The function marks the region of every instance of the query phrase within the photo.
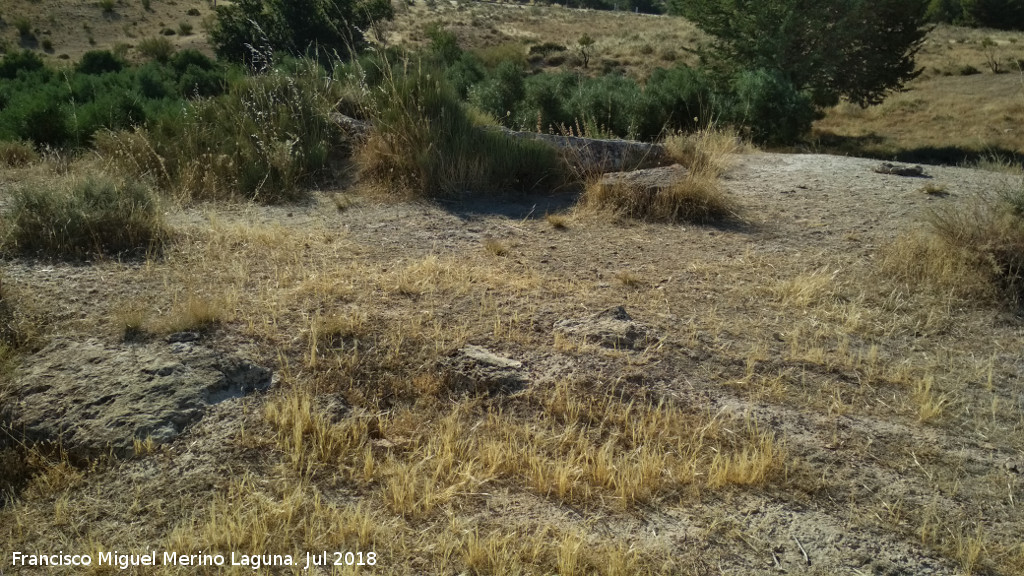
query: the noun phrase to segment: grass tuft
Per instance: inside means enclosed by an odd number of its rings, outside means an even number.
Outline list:
[[[106,177],[92,177],[69,184],[27,185],[15,191],[3,219],[9,230],[2,243],[7,251],[24,255],[77,259],[101,255],[142,255],[161,246],[168,234],[157,198],[147,186],[138,182],[121,183]]]

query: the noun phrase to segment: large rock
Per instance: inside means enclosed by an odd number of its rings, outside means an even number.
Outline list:
[[[653,196],[662,191],[670,189],[685,177],[688,171],[684,166],[677,164],[673,165],[621,172],[610,172],[603,175],[599,182],[599,186],[618,187],[625,187],[639,194]]]
[[[651,166],[662,162],[666,156],[665,147],[660,144],[617,139],[599,139],[515,131],[502,127],[497,128],[513,138],[539,140],[562,150],[565,157],[574,168],[587,173],[600,173],[633,170],[641,166]]]
[[[14,436],[23,435],[26,440],[62,445],[74,457],[91,457],[111,451],[120,456],[131,455],[135,441],[149,438],[158,443],[169,441],[201,418],[209,406],[267,388],[272,384],[272,372],[245,360],[221,354],[203,346],[181,342],[138,345],[107,344],[94,340],[79,342],[59,338],[30,358],[15,385],[14,395],[19,400],[9,410]]]
[[[556,333],[570,340],[583,342],[613,349],[642,349],[658,341],[651,328],[633,320],[623,306],[617,306],[605,310],[587,318],[564,320],[557,322],[554,327]]]
[[[518,131],[499,126],[483,128],[500,131],[512,138],[538,140],[562,150],[564,156],[573,167],[583,173],[615,172],[634,169],[640,166],[656,165],[664,161],[666,154],[664,146],[660,144],[617,139],[599,139]],[[334,113],[332,119],[342,131],[357,141],[366,141],[372,130],[372,123],[349,117],[339,113]]]
[[[484,393],[490,394],[514,392],[524,388],[529,382],[526,372],[521,362],[496,354],[485,348],[468,344],[446,360],[444,368],[445,375],[451,390],[457,392]]]

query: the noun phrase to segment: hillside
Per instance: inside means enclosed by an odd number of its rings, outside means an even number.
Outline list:
[[[817,124],[814,148],[883,156],[947,153],[955,165],[882,165],[880,160],[824,153],[758,150],[718,128],[676,138],[633,164],[680,164],[609,176],[587,158],[582,138],[561,151],[529,145],[485,124],[442,122],[459,104],[387,129],[336,114],[351,89],[302,70],[239,81],[234,96],[181,116],[182,133],[107,132],[84,153],[11,145],[0,158],[0,533],[1,574],[296,574],[315,574],[476,575],[813,574],[1024,575],[1024,376],[1021,278],[1024,272],[1024,182],[1019,164],[1020,74],[985,70],[986,58],[1018,59],[1017,34],[938,27],[920,54],[924,73],[903,93],[868,111],[840,105]],[[573,68],[572,39],[585,30],[596,39],[592,73],[646,74],[655,63],[690,59],[700,33],[676,18],[481,3],[416,5],[400,13],[385,41],[415,46],[435,18],[484,59],[514,48],[536,69]],[[194,34],[168,36],[179,47],[206,47],[200,22],[212,12],[207,2],[98,3],[10,0],[0,10],[8,45],[23,42],[12,22],[29,18],[37,42],[50,38],[54,63],[194,23]],[[494,158],[567,172],[537,184],[515,171],[516,193],[436,192],[425,185],[449,177],[483,185],[504,166]],[[441,124],[456,144],[438,165],[414,164],[398,145]],[[38,567],[23,558],[35,555],[88,555],[93,566]],[[326,173],[304,181],[297,155],[321,151]],[[564,53],[529,59],[528,44],[566,43]],[[132,565],[152,550],[156,565]],[[310,133],[336,145],[302,142]]]

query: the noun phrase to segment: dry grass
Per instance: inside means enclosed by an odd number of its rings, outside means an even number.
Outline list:
[[[17,168],[23,167],[39,160],[40,156],[30,143],[18,141],[0,141],[0,167]]]
[[[927,230],[906,235],[896,242],[884,259],[883,266],[903,280],[983,302],[999,299],[1019,305],[1024,265],[1020,255],[1024,252],[1024,225],[1022,193],[1019,185],[1003,191],[972,195],[959,205],[947,205],[931,211],[927,218]]]
[[[686,167],[693,172],[719,177],[730,168],[737,154],[746,151],[748,147],[734,130],[709,126],[692,133],[676,133],[666,138],[664,144],[668,157],[673,161]]]
[[[690,171],[680,179],[665,187],[651,187],[633,185],[619,178],[610,182],[604,180],[588,185],[581,202],[586,209],[610,212],[632,218],[660,222],[687,222],[701,224],[715,223],[737,218],[740,210],[739,205],[734,198],[722,189],[713,174]]]

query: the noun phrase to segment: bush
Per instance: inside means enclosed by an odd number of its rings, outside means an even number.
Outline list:
[[[1024,188],[1019,187],[999,194],[976,195],[965,208],[950,207],[933,211],[927,221],[932,232],[955,253],[966,256],[970,265],[983,277],[999,288],[1009,301],[1018,306],[1023,303],[1024,289]]]
[[[75,70],[83,74],[98,75],[113,72],[118,72],[124,69],[128,65],[124,61],[116,56],[112,52],[105,50],[97,50],[87,52],[83,55]]]
[[[303,68],[296,73],[273,72],[244,78],[219,97],[194,102],[182,111],[168,112],[159,117],[143,132],[107,132],[96,140],[100,153],[115,160],[134,174],[153,176],[164,186],[192,199],[207,200],[243,197],[269,202],[292,200],[301,195],[301,187],[327,168],[329,152],[340,144],[340,132],[330,118],[340,88],[312,61],[303,61]],[[192,63],[189,69],[200,69]]]
[[[23,51],[8,53],[0,60],[0,79],[13,79],[18,77],[19,72],[23,71],[27,72],[31,72],[43,69],[44,65],[43,59],[35,53],[29,50],[21,50]]]
[[[21,141],[0,141],[0,166],[15,168],[26,166],[40,159],[38,154],[30,143]]]
[[[140,255],[151,249],[159,248],[167,233],[157,199],[148,187],[137,182],[120,184],[105,178],[90,178],[64,187],[54,186],[26,186],[14,192],[4,217],[8,233],[3,240],[3,247],[8,251],[25,255],[76,259],[104,254],[123,255],[127,254]]]
[[[166,38],[158,36],[144,39],[140,41],[136,49],[142,56],[161,63],[168,62],[175,50],[173,43]]]
[[[471,192],[510,190],[525,190],[544,185],[558,184],[564,173],[555,150],[541,142],[514,139],[499,131],[475,126],[462,107],[454,90],[443,81],[443,76],[420,66],[410,66],[408,72],[395,72],[388,75],[381,90],[375,91],[367,113],[373,120],[373,129],[368,141],[357,156],[362,176],[402,188],[415,195],[432,197],[453,196]]]
[[[725,109],[726,120],[748,128],[751,136],[755,141],[770,144],[781,144],[793,142],[809,131],[816,115],[809,95],[799,91],[779,73],[763,69],[742,72],[732,81],[730,98],[732,103]]]

